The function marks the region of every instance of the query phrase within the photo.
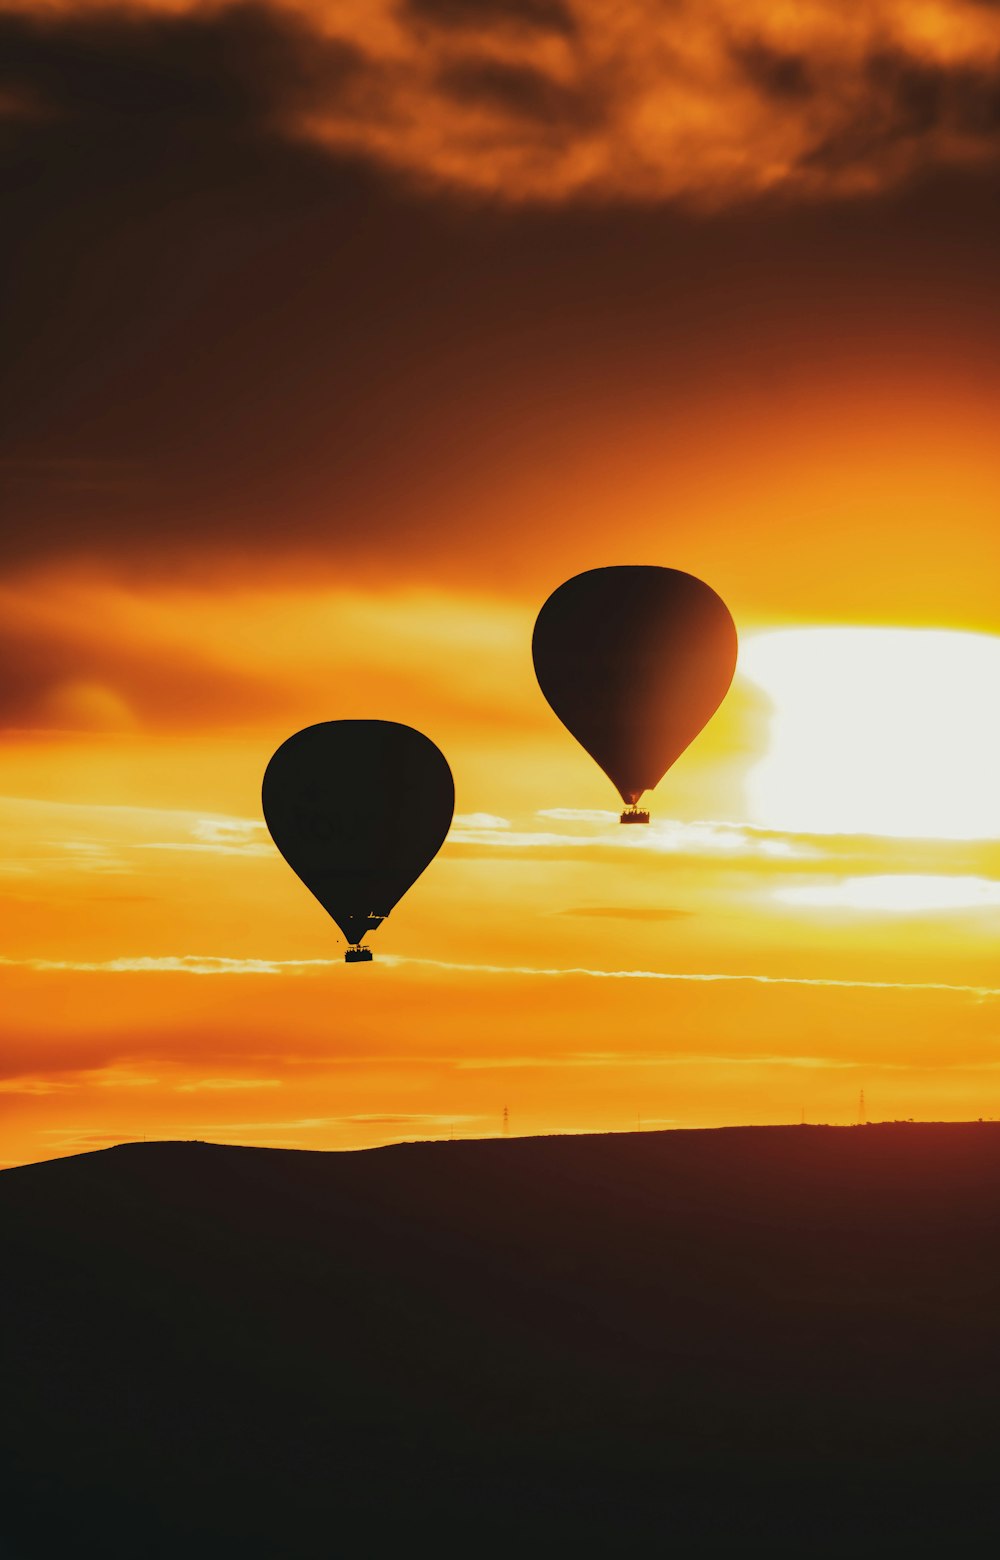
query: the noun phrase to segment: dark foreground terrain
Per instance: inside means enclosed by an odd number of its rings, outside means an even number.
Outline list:
[[[0,1174],[0,1553],[17,1557],[368,1557],[416,1550],[460,1554],[870,1555],[1000,1553],[1000,1125],[899,1125],[850,1129],[782,1128],[415,1145],[351,1154],[298,1153],[178,1143],[131,1145]]]

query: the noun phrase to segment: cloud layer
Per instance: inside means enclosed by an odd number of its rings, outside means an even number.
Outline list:
[[[834,514],[845,545],[868,549],[874,512],[918,558],[909,593],[920,586],[939,509],[963,500],[947,561],[933,560],[933,591],[990,575],[967,564],[996,510],[992,406],[981,405],[996,377],[996,7],[873,7],[802,6],[776,20],[765,6],[534,4],[365,3],[328,7],[0,3],[0,152],[9,243],[0,248],[0,493],[3,561],[66,554],[162,576],[259,577],[261,568],[371,578],[481,579],[484,560],[470,530],[489,538],[491,577],[548,591],[568,553],[578,568],[604,561],[611,528],[627,511],[634,547],[658,556],[666,537],[681,565],[750,575],[766,591],[765,550],[780,546],[800,594],[830,593],[829,572],[814,568],[812,527]],[[51,714],[122,730],[141,714],[84,668],[53,696]],[[875,489],[882,482],[907,515],[904,528]],[[45,658],[25,664],[25,680],[48,681]]]
[[[112,126],[173,116],[192,126],[211,124],[236,137],[252,134],[288,137],[381,164],[414,179],[513,202],[576,199],[726,201],[777,189],[817,196],[880,189],[927,167],[993,162],[1000,137],[997,101],[1000,24],[995,8],[965,0],[878,0],[859,8],[818,0],[788,10],[757,0],[685,0],[654,6],[633,0],[610,9],[600,0],[370,0],[340,6],[156,3],[101,7],[78,4],[13,6],[2,28],[6,114],[15,117],[68,117]]]

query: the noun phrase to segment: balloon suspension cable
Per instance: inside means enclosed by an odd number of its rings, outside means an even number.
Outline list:
[[[621,813],[620,824],[650,824],[650,813],[633,802]]]

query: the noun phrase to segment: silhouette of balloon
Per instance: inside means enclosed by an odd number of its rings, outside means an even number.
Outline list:
[[[447,760],[429,739],[406,725],[376,720],[343,720],[314,724],[283,741],[268,763],[262,786],[263,813],[273,841],[288,864],[337,924],[349,945],[346,962],[369,962],[372,953],[359,945],[367,932],[377,928],[437,853],[450,827],[454,806],[454,783]]]
[[[627,807],[621,822],[648,822],[648,814],[635,806],[644,791],[651,790],[702,729],[723,700],[734,675],[737,653],[736,627],[724,602],[708,585],[687,573],[654,565],[598,568],[578,575],[558,587],[543,605],[536,621],[531,649],[539,686],[554,712],[614,783]]]

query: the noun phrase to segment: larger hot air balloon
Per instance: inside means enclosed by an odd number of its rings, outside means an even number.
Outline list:
[[[706,584],[688,573],[656,566],[617,566],[586,571],[559,586],[543,605],[535,624],[532,648],[535,670],[542,692],[555,713],[614,783],[626,805],[621,823],[649,823],[649,813],[636,805],[645,791],[652,789],[710,719],[729,689],[736,666],[737,638],[732,616],[719,596]]]
[[[367,933],[377,928],[437,853],[450,827],[454,806],[454,783],[447,760],[429,739],[408,726],[379,720],[340,720],[311,725],[286,739],[272,756],[263,778],[262,801],[267,828],[283,857],[332,918],[348,942],[346,962],[370,962],[372,955],[361,943]]]

